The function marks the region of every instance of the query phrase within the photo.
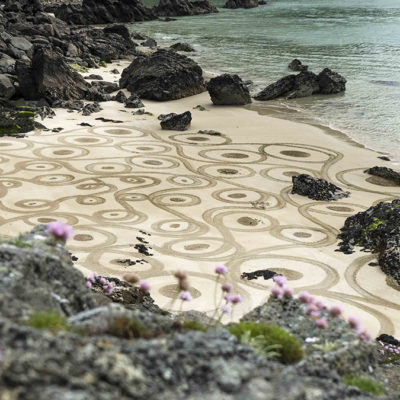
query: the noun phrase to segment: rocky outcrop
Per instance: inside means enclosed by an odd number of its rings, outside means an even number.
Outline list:
[[[301,61],[298,59],[294,59],[289,63],[288,68],[293,71],[298,72],[306,71],[308,70],[308,66],[307,65],[303,65]]]
[[[217,77],[211,79],[207,85],[207,89],[210,95],[213,104],[218,105],[243,105],[251,103],[251,100],[248,87],[244,83],[238,75],[224,74]]]
[[[163,50],[160,50],[148,56],[140,56],[135,59],[128,68],[123,71],[120,81],[120,88],[126,88],[131,92],[136,94],[141,98],[160,101],[164,101],[173,100],[201,93],[205,90],[202,74],[202,70],[198,64],[189,58],[172,51]]]
[[[292,181],[293,185],[291,193],[296,194],[307,197],[314,200],[327,201],[337,200],[342,198],[349,197],[350,193],[344,191],[339,187],[323,179],[313,178],[312,176],[305,174],[300,174],[292,177]]]
[[[10,99],[15,93],[15,88],[9,76],[8,76],[4,74],[0,74],[0,98],[6,99]]]
[[[0,137],[5,136],[19,137],[23,137],[25,132],[26,133],[33,130],[36,125],[34,119],[35,114],[33,110],[28,107],[27,108],[21,107],[15,107],[11,104],[9,105],[1,104],[0,111]]]
[[[195,50],[190,44],[186,43],[179,42],[170,46],[170,49],[175,51],[190,52],[195,52]]]
[[[190,125],[192,118],[191,114],[188,110],[187,112],[180,114],[172,113],[164,115],[161,115],[157,118],[161,121],[160,123],[163,130],[172,130],[183,131],[187,129]]]
[[[159,4],[154,9],[157,16],[165,16],[169,17],[176,16],[186,16],[203,14],[216,13],[218,12],[217,8],[210,4],[208,0],[196,0],[192,1],[188,0],[160,0]]]
[[[346,80],[341,75],[326,68],[318,75],[317,75],[310,71],[303,71],[296,75],[289,75],[282,78],[267,87],[255,96],[255,99],[264,101],[284,97],[290,99],[310,96],[314,94],[332,94],[339,93],[345,90],[345,86]]]
[[[45,99],[51,104],[56,100],[70,100],[81,99],[85,97],[87,90],[87,86],[85,81],[81,75],[71,69],[60,55],[50,50],[44,49],[40,49],[34,55],[31,66],[25,62],[19,62],[17,65],[17,70],[21,93],[25,99],[32,100]]]
[[[247,9],[250,8],[254,8],[259,6],[259,0],[228,0],[223,7],[224,8],[232,9],[243,8]]]
[[[144,5],[140,0],[83,0],[82,5],[78,4],[64,4],[56,10],[55,15],[59,18],[69,23],[82,25],[91,24],[108,24],[118,22],[128,23],[126,22],[145,21],[155,19],[156,17],[152,10]]]
[[[377,176],[379,177],[395,183],[395,184],[400,185],[400,173],[397,172],[390,168],[384,167],[375,166],[371,168],[365,171],[365,172],[371,175]]]
[[[378,262],[382,270],[400,285],[400,200],[393,200],[391,203],[383,202],[371,207],[367,210],[359,213],[346,219],[345,223],[338,237],[341,241],[339,244],[339,249],[346,254],[353,253],[354,247],[358,246],[365,250],[374,252],[378,254]]]

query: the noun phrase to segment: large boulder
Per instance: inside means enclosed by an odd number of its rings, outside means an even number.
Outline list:
[[[299,74],[295,76],[294,86],[291,92],[286,97],[290,99],[310,96],[319,92],[319,88],[318,79],[317,75],[310,71],[304,71]]]
[[[256,95],[254,98],[261,101],[270,100],[277,98],[289,93],[293,89],[295,80],[295,75],[289,75],[282,78],[268,86]]]
[[[0,98],[9,99],[15,94],[15,90],[14,86],[12,82],[8,76],[3,74],[0,74]]]
[[[35,128],[34,113],[32,109],[26,108],[13,108],[11,104],[10,107],[5,106],[1,103],[0,112],[0,137],[4,136],[21,137],[25,137],[24,133],[31,131]]]
[[[224,8],[232,9],[243,8],[247,9],[250,8],[254,8],[259,6],[259,0],[228,0],[223,7]]]
[[[138,56],[122,73],[120,81],[120,87],[125,88],[142,98],[160,101],[165,101],[178,99],[201,93],[205,90],[202,70],[196,62],[185,56],[172,51],[163,50],[159,50],[148,56]]]
[[[251,103],[251,100],[248,87],[244,83],[238,75],[224,74],[217,77],[211,79],[207,85],[207,89],[210,95],[213,104],[218,105],[243,105]]]
[[[324,94],[334,94],[339,93],[345,91],[346,79],[340,74],[333,71],[328,68],[326,68],[318,74],[318,80],[319,86],[320,88],[319,93]]]
[[[19,62],[17,69],[21,93],[25,99],[34,100],[45,98],[50,104],[57,100],[70,100],[81,99],[85,97],[87,90],[87,84],[80,74],[74,71],[67,65],[62,56],[48,49],[40,49],[34,55],[30,69],[26,63]]]
[[[380,178],[383,178],[394,183],[394,185],[399,185],[400,187],[400,173],[395,171],[392,168],[375,166],[371,168],[365,171],[365,172],[371,175],[376,176]]]
[[[197,0],[193,1],[185,0],[160,0],[159,5],[155,7],[155,11],[158,16],[184,16],[204,14],[213,13],[217,13],[218,11],[216,7],[210,4],[208,0]]]
[[[160,123],[163,130],[173,130],[182,131],[186,130],[189,126],[191,122],[192,118],[190,111],[187,111],[181,114],[172,113],[164,115],[164,113],[157,118],[161,121]]]

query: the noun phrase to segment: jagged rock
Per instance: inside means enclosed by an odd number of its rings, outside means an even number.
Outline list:
[[[218,11],[216,7],[210,4],[208,0],[196,0],[192,1],[188,0],[160,0],[160,1],[157,7],[155,7],[155,11],[158,16],[185,16],[203,14],[213,13],[217,13]]]
[[[113,33],[115,33],[122,37],[127,41],[131,41],[131,35],[129,30],[126,25],[120,24],[112,24],[114,25],[109,25],[104,28],[104,33],[108,34]]]
[[[301,61],[297,59],[294,59],[289,63],[288,68],[293,71],[298,72],[306,71],[308,70],[308,66],[307,65],[303,65]]]
[[[8,76],[3,74],[0,74],[0,98],[9,99],[15,94],[15,90],[14,86],[12,82]]]
[[[144,107],[144,105],[139,98],[139,97],[134,94],[133,94],[128,98],[126,99],[125,103],[125,107],[128,108],[140,108]]]
[[[20,90],[25,99],[34,100],[44,98],[50,103],[56,100],[65,100],[82,99],[86,95],[87,89],[85,80],[76,72],[71,69],[60,55],[50,50],[44,49],[40,49],[35,54],[33,58],[31,68],[27,63],[17,62],[17,68],[18,78],[20,86]]]
[[[0,73],[2,74],[13,73],[15,72],[15,68],[16,60],[13,58],[4,53],[0,54]]]
[[[238,75],[224,74],[217,77],[211,79],[207,85],[207,89],[210,95],[213,104],[218,105],[243,105],[251,103],[251,100],[248,87],[246,86]]]
[[[175,51],[190,52],[195,52],[195,50],[190,44],[186,43],[179,42],[170,46],[170,50],[171,49]]]
[[[345,91],[346,83],[347,82],[345,78],[339,74],[335,72],[330,70],[329,68],[325,68],[324,70],[319,73],[318,78],[319,87],[320,87],[319,93],[324,94],[334,94],[339,93]]]
[[[241,275],[241,279],[254,280],[260,278],[258,277],[263,277],[264,280],[267,280],[273,278],[276,274],[275,272],[267,269],[263,269],[265,270],[258,270],[251,272],[243,272]]]
[[[384,167],[375,166],[365,171],[366,173],[386,179],[400,185],[400,173],[397,172],[390,168]]]
[[[204,81],[202,75],[202,70],[197,63],[185,56],[172,51],[161,49],[148,56],[138,56],[122,73],[120,84],[120,88],[126,88],[131,92],[136,94],[141,98],[162,101],[174,100],[204,92]]]
[[[84,106],[82,110],[82,115],[87,116],[92,115],[90,114],[95,113],[101,111],[102,109],[99,104],[100,103],[95,102],[93,103],[89,103]]]
[[[95,74],[91,74],[89,75],[84,77],[84,79],[93,80],[98,80],[102,81],[103,79],[104,78],[100,75]]]
[[[56,101],[51,105],[55,108],[65,108],[69,110],[78,111],[83,110],[81,109],[85,106],[84,105],[83,101],[79,100],[63,101],[60,100]]]
[[[157,41],[152,38],[148,38],[143,42],[142,41],[141,46],[146,47],[152,48],[156,48],[157,46]]]
[[[127,98],[124,92],[123,91],[119,91],[116,96],[113,97],[112,100],[122,103],[125,103],[127,100]]]
[[[0,137],[4,136],[23,137],[23,134],[33,130],[35,127],[34,117],[34,113],[33,109],[27,108],[14,108],[0,107]]]
[[[247,9],[250,8],[254,8],[259,6],[259,1],[257,0],[228,0],[223,7],[224,8],[232,9],[243,8]]]
[[[312,176],[305,174],[300,174],[300,175],[292,177],[293,187],[291,193],[300,195],[305,196],[314,200],[329,201],[336,200],[350,196],[350,193],[344,191],[339,187],[323,179],[313,178]]]
[[[295,79],[295,75],[289,75],[280,79],[274,83],[268,86],[255,96],[254,97],[255,99],[264,101],[267,100],[271,100],[282,96],[288,93],[293,90],[294,86]]]
[[[97,89],[101,92],[103,92],[109,94],[114,92],[118,90],[119,89],[119,85],[116,83],[100,80],[91,83],[92,87]]]
[[[88,88],[85,98],[90,101],[101,102],[110,101],[112,97],[110,94],[104,92],[104,91],[101,87],[97,87],[96,86]]]
[[[186,130],[189,126],[192,119],[191,114],[188,110],[187,112],[180,114],[172,113],[165,115],[161,115],[157,118],[161,121],[161,126],[163,130],[175,130],[182,131]]]

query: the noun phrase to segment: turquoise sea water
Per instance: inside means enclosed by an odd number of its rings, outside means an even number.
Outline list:
[[[345,76],[348,81],[346,94],[333,96],[320,96],[297,100],[268,102],[268,107],[279,105],[284,117],[307,119],[344,132],[357,141],[369,147],[391,153],[396,159],[400,159],[400,0],[272,0],[268,5],[248,10],[226,10],[221,8],[218,14],[204,16],[184,17],[172,22],[152,21],[133,25],[131,29],[151,35],[162,45],[168,45],[181,40],[190,43],[198,50],[194,57],[206,71],[238,73],[243,79],[250,79],[261,88],[290,72],[285,67],[294,58],[300,58],[315,74],[327,66]],[[222,2],[214,2],[218,7]]]

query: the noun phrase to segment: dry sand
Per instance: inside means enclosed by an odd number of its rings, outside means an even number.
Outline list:
[[[228,279],[245,300],[234,312],[235,319],[267,299],[272,281],[240,279],[241,272],[268,269],[285,274],[295,291],[308,290],[330,304],[340,302],[349,314],[358,314],[368,329],[375,335],[381,332],[400,336],[400,292],[387,284],[385,275],[378,268],[367,265],[376,258],[368,253],[343,254],[336,252],[338,231],[347,217],[380,201],[390,201],[400,196],[400,188],[372,178],[363,172],[367,167],[392,164],[377,159],[378,153],[352,144],[317,127],[260,115],[242,107],[216,107],[211,104],[208,93],[164,103],[144,101],[147,110],[155,115],[135,116],[121,104],[112,102],[102,104],[104,111],[86,117],[60,109],[55,118],[42,121],[49,128],[64,127],[60,133],[37,131],[24,139],[2,138],[0,144],[1,234],[12,236],[50,220],[62,220],[73,225],[75,235],[67,247],[78,259],[75,265],[85,273],[92,271],[111,276],[120,276],[127,272],[136,272],[152,284],[151,294],[162,308],[168,306],[175,294],[173,272],[179,268],[189,271],[194,300],[183,308],[210,311],[214,308],[215,265],[222,262],[229,267]],[[337,202],[320,202],[291,194],[291,175],[305,173],[324,178],[351,192],[351,197]],[[193,120],[190,129],[184,132],[162,131],[156,117],[162,113],[188,111],[192,112]],[[119,77],[109,73],[115,67],[122,71],[124,63],[93,71],[111,82]],[[152,256],[140,255],[135,248],[142,238],[150,243]],[[222,136],[198,134],[198,130],[217,130]],[[131,266],[120,263],[126,259],[146,261]],[[106,123],[96,120],[99,116],[124,122]],[[198,104],[206,107],[206,112],[194,109]],[[91,123],[93,127],[78,126],[82,122]]]

